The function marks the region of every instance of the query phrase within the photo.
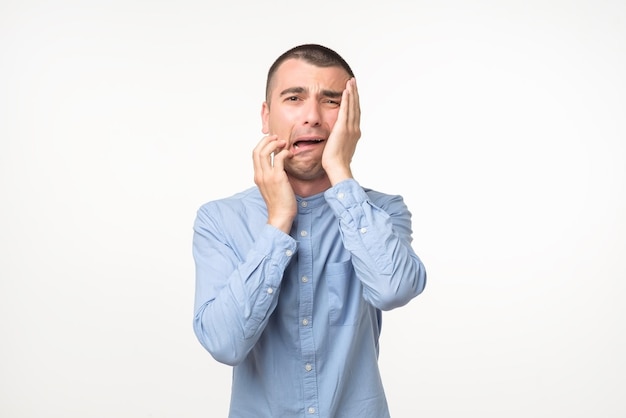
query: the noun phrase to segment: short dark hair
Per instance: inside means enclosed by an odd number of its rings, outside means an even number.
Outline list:
[[[319,67],[341,67],[352,77],[354,77],[354,73],[346,61],[335,51],[327,47],[316,44],[304,44],[291,48],[278,57],[271,66],[268,72],[266,84],[266,101],[269,101],[270,88],[273,77],[279,66],[285,61],[289,59],[300,59],[306,62]]]

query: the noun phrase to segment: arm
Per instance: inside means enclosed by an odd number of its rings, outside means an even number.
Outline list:
[[[354,78],[349,79],[343,92],[340,106],[336,122],[327,141],[322,158],[322,164],[327,174],[332,185],[334,185],[344,180],[352,178],[351,163],[359,139],[361,135],[360,124],[360,104],[356,81]]]
[[[216,204],[204,206],[198,213],[194,227],[193,252],[196,264],[196,292],[194,326],[195,333],[202,344],[219,362],[234,365],[242,361],[257,342],[278,302],[281,280],[285,269],[297,249],[296,241],[288,235],[297,211],[295,195],[284,170],[284,159],[289,157],[291,153],[283,148],[286,142],[275,135],[267,135],[258,143],[253,152],[254,180],[263,198],[267,211],[267,216],[249,211],[245,213],[229,212],[224,217]],[[266,221],[257,237],[244,225],[253,224],[252,215],[259,226]],[[228,228],[228,234],[223,228]]]
[[[235,232],[224,234],[224,228],[234,219],[223,219],[217,207],[209,205],[199,209],[194,225],[193,254],[196,266],[196,282],[194,319],[193,323],[194,331],[201,344],[208,350],[215,359],[226,364],[235,365],[243,360],[257,341],[266,325],[271,314],[277,305],[281,279],[285,268],[296,251],[296,243],[292,238],[270,225],[264,225],[255,238],[248,236],[243,232],[235,236]]]
[[[350,166],[360,135],[360,104],[356,82],[354,77],[347,82],[337,119],[323,154],[323,165],[333,186],[325,194],[326,199],[338,218],[344,246],[352,253],[352,259],[355,270],[364,287],[364,298],[377,308],[386,310],[403,305],[422,292],[426,281],[426,272],[421,261],[410,246],[412,240],[411,215],[401,197],[377,195],[377,203],[373,203],[365,192],[353,178]]]
[[[337,216],[344,245],[352,254],[352,261],[356,272],[363,285],[363,297],[374,306],[383,310],[389,310],[404,305],[423,291],[426,283],[426,271],[421,261],[411,247],[411,214],[400,196],[377,195],[377,207],[355,180],[346,180],[328,190],[325,194],[326,199]]]

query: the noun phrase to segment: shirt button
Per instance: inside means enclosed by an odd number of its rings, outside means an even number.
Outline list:
[[[301,207],[306,207],[308,206],[308,202],[307,201],[303,201],[300,203]]]
[[[300,234],[302,237],[306,237],[308,235],[307,231],[301,231]]]
[[[289,257],[293,255],[293,254],[292,250],[286,250],[285,254]]]
[[[267,293],[269,294],[273,294],[274,290],[274,289],[270,287],[270,288],[267,289]]]
[[[367,232],[367,228],[364,227],[360,229],[360,231],[363,235],[364,234]]]
[[[344,198],[344,194],[343,192],[339,192],[337,195],[338,199],[342,199]]]
[[[312,369],[312,365],[308,363],[305,366],[305,370],[307,371],[311,371]]]
[[[306,318],[302,320],[302,325],[307,326],[309,323],[308,318],[307,320]]]
[[[307,276],[302,276],[301,280],[303,283],[307,283],[309,279],[308,278]]]
[[[314,414],[315,412],[315,408],[311,407],[308,408],[308,413],[310,414]]]

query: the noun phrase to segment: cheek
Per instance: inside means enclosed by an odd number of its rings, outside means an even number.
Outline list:
[[[293,125],[295,120],[297,120],[297,115],[293,112],[292,112],[282,110],[275,112],[270,114],[269,123],[271,130],[281,130],[288,129]]]
[[[337,110],[333,110],[326,113],[325,117],[325,121],[329,126],[332,130],[337,120],[338,116],[338,108]]]

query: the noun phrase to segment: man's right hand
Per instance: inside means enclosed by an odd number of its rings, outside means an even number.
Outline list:
[[[272,225],[289,235],[294,218],[297,213],[297,203],[294,192],[284,168],[284,159],[294,156],[289,150],[285,149],[286,141],[278,139],[277,135],[267,135],[258,143],[253,152],[254,176],[254,182],[258,186],[267,207],[268,215],[268,224]]]

